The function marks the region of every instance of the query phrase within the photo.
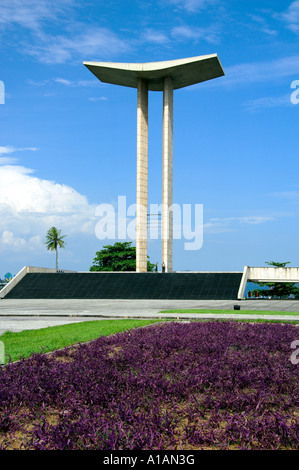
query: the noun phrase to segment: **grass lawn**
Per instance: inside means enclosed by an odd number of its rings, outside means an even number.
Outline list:
[[[19,359],[28,357],[33,353],[47,352],[59,349],[78,343],[90,341],[99,337],[113,334],[127,330],[132,328],[144,326],[153,323],[158,321],[156,320],[122,319],[120,320],[112,320],[88,321],[44,328],[37,330],[27,330],[19,332],[6,332],[0,336],[0,341],[4,342],[5,352],[5,363],[9,362],[9,357],[13,362]]]
[[[26,330],[19,332],[6,332],[0,336],[0,341],[4,342],[5,354],[5,364],[10,361],[14,362],[22,358],[30,357],[32,354],[52,351],[70,346],[74,344],[87,342],[95,339],[101,336],[106,336],[127,330],[132,328],[139,327],[163,321],[164,319],[151,320],[129,319],[114,320],[88,321],[44,328],[36,330]],[[177,309],[161,311],[160,313],[176,313],[180,314],[189,313],[212,313],[223,314],[227,313],[240,314],[254,314],[269,315],[277,314],[294,316],[294,324],[297,316],[299,321],[299,312],[242,311],[228,310]],[[269,320],[262,319],[253,321],[269,322]]]
[[[207,309],[174,309],[170,310],[163,310],[158,313],[182,313],[180,314],[189,313],[194,313],[203,314],[207,313],[212,314],[234,314],[238,315],[242,314],[251,315],[279,315],[298,316],[299,319],[299,312],[274,311],[264,311],[242,310],[227,310]]]

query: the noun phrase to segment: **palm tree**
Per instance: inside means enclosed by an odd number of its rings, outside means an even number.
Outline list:
[[[46,240],[45,244],[48,250],[52,250],[51,251],[55,250],[56,252],[56,271],[58,271],[58,247],[62,248],[66,248],[65,247],[66,242],[63,239],[67,236],[65,235],[61,236],[61,230],[59,230],[55,227],[53,227],[47,231]]]

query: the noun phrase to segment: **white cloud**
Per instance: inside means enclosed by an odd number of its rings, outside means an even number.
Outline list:
[[[272,108],[284,106],[292,106],[292,104],[290,100],[290,96],[288,93],[287,95],[274,97],[266,97],[260,98],[253,100],[249,100],[244,103],[244,107],[249,111],[254,112],[262,109],[269,108],[267,109]]]
[[[284,58],[271,61],[251,63],[237,65],[226,68],[226,75],[230,80],[232,82],[242,82],[246,81],[248,83],[268,81],[279,78],[283,78],[297,74],[299,71],[299,56],[285,57]]]
[[[152,29],[146,29],[142,35],[142,41],[148,42],[152,43],[165,44],[169,42],[169,39],[167,35],[163,32]]]
[[[288,28],[295,33],[299,34],[299,0],[294,0],[290,5],[286,11],[281,15],[282,19],[286,22]]]
[[[108,101],[108,98],[104,96],[100,96],[102,97],[92,97],[88,98],[89,100],[89,101],[93,102],[104,101]]]
[[[280,198],[288,201],[294,203],[298,203],[299,201],[299,192],[298,190],[294,190],[292,191],[288,191],[274,192],[268,195],[270,196]]]
[[[34,151],[38,150],[38,149],[34,147],[18,148],[17,148],[13,146],[0,146],[0,157],[4,154],[9,154],[20,151]]]
[[[218,3],[218,0],[167,0],[171,3],[177,6],[186,10],[191,13],[200,10],[204,9],[216,3]]]
[[[160,30],[156,30],[152,28],[147,29],[141,34],[140,39],[141,42],[164,45],[166,46],[170,44],[171,41],[194,41],[196,42],[200,40],[205,41],[209,43],[218,44],[220,41],[220,29],[219,24],[213,24],[209,26],[205,27],[196,27],[185,24],[181,24],[172,28],[169,33]]]
[[[208,42],[208,43],[217,44],[220,42],[220,28],[218,24],[214,24],[210,26],[204,27],[198,27],[190,26],[186,24],[181,24],[181,25],[173,27],[170,31],[169,35],[164,32],[153,29],[147,29],[142,33],[141,38],[141,42],[147,42],[156,44],[167,45],[173,40],[178,41],[193,41],[197,42],[200,40]]]
[[[249,14],[250,19],[257,25],[261,31],[270,36],[277,36],[282,23],[291,31],[298,35],[299,31],[299,0],[293,0],[289,5],[287,9],[281,12],[274,11],[271,9],[260,9],[260,14]],[[273,20],[274,20],[279,23],[275,26]]]
[[[80,80],[76,81],[62,78],[58,78],[54,79],[54,82],[70,87],[92,87],[100,85],[98,80]]]
[[[259,15],[251,14],[249,16],[253,22],[257,24],[260,30],[264,33],[270,36],[277,36],[278,32],[274,29],[270,27],[266,19]]]
[[[43,245],[41,240],[49,228],[54,225],[60,228],[67,234],[93,234],[95,225],[95,205],[89,204],[87,198],[70,186],[39,178],[34,174],[34,170],[18,165],[4,163],[0,168],[0,249],[19,251],[26,247],[37,248]],[[15,147],[0,147],[2,154],[24,149],[19,149]]]
[[[261,83],[268,82],[269,84],[275,81],[287,78],[297,76],[299,72],[299,55],[296,55],[270,61],[260,62],[243,63],[230,66],[223,64],[224,68],[225,76],[218,80],[211,80],[205,85],[211,87],[219,86],[232,87],[236,85],[248,85],[256,83]],[[203,85],[201,84],[192,86],[192,90],[198,87]]]
[[[30,79],[26,80],[26,81],[29,85],[34,86],[40,87],[49,85],[50,81],[51,80],[42,80],[38,81]]]
[[[42,246],[42,241],[40,236],[32,236],[27,238],[15,236],[13,232],[6,230],[1,234],[0,241],[0,250],[4,251],[10,250],[19,252],[25,250],[23,249],[30,250],[36,250]]]
[[[0,146],[0,165],[7,165],[14,164],[17,162],[17,158],[13,157],[6,157],[8,156],[3,157],[3,155],[7,155],[15,152],[22,151],[35,151],[39,149],[33,147],[23,148],[18,148],[11,146]]]
[[[54,37],[49,35],[43,35],[43,39],[33,44],[27,44],[24,48],[24,52],[35,57],[41,62],[49,64],[58,64],[72,61],[76,56],[76,63],[91,58],[94,60],[99,60],[99,58],[127,52],[130,50],[130,45],[119,37],[112,31],[106,28],[94,27],[89,27],[87,32],[81,33],[74,32],[70,35],[59,35]]]
[[[74,0],[0,0],[0,31],[17,29],[21,27],[27,29],[31,34],[22,34],[23,39],[18,42],[21,52],[33,56],[41,62],[49,64],[58,64],[72,61],[75,56],[77,62],[104,57],[126,52],[130,49],[129,43],[119,38],[117,34],[108,28],[90,25],[86,29],[86,25],[76,20],[74,14],[80,5]],[[62,31],[54,35],[49,28],[55,23],[57,31]]]
[[[73,86],[73,83],[75,83],[67,79],[58,78],[54,80],[55,82],[68,86]]]
[[[1,157],[1,153],[0,156],[0,165],[8,165],[15,164],[17,162],[17,158],[11,157]]]
[[[276,217],[264,216],[245,216],[241,217],[211,218],[208,222],[204,224],[203,229],[208,233],[221,233],[228,232],[232,231],[236,229],[236,225],[258,225],[263,223],[270,222],[276,220]]]
[[[80,211],[88,205],[86,198],[78,193],[72,188],[68,186],[59,184],[52,181],[44,180],[33,176],[33,170],[21,166],[5,165],[0,168],[0,185],[1,189],[0,204],[6,204],[8,203],[13,212],[17,213],[26,212],[45,214],[65,213],[73,211],[75,206]]]
[[[241,217],[236,217],[218,218],[214,218],[210,219],[210,222],[218,222],[225,223],[236,222],[242,224],[247,224],[254,225],[274,220],[274,218],[273,217],[265,216],[245,216]]]
[[[219,29],[217,25],[213,25],[209,27],[192,27],[188,25],[179,25],[181,26],[174,27],[171,32],[172,37],[178,40],[183,39],[198,41],[199,40],[203,40],[209,43],[213,43],[214,44],[219,43],[220,39],[220,33]]]
[[[44,0],[1,0],[0,7],[0,25],[3,28],[14,24],[36,32],[39,32],[44,25],[45,20],[58,20],[59,16],[67,14],[70,10],[70,9],[74,4],[74,0],[50,0],[52,1]]]

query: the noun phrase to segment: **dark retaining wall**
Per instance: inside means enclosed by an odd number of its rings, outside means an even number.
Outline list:
[[[23,279],[7,294],[5,298],[27,298],[43,299],[47,298],[58,299],[167,299],[236,300],[242,276],[242,273],[136,273],[102,273],[27,273]]]

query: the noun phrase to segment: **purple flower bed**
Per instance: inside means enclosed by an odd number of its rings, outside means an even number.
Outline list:
[[[0,448],[45,449],[147,449],[298,449],[299,439],[298,405],[299,401],[299,366],[291,363],[291,342],[299,338],[299,328],[290,324],[259,324],[228,322],[179,323],[173,322],[136,329],[109,337],[102,337],[90,343],[56,352],[50,355],[40,354],[2,368],[0,372]]]

